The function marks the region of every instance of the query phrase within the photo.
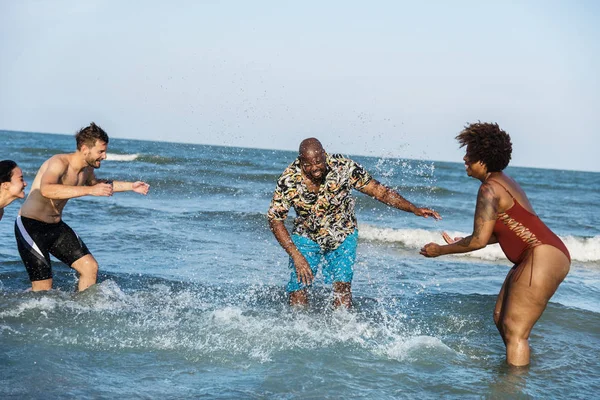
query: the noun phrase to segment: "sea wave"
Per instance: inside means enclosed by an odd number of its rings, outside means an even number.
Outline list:
[[[45,156],[62,153],[64,153],[66,150],[62,148],[39,147],[38,147],[23,147],[18,149],[19,153],[28,154],[28,155]]]
[[[382,228],[364,224],[360,224],[359,227],[360,238],[371,241],[377,241],[393,243],[398,243],[405,247],[413,249],[420,248],[427,243],[433,242],[443,244],[442,231],[431,231],[423,229],[404,229]],[[561,238],[569,251],[573,261],[588,262],[595,262],[600,261],[600,236],[589,237],[589,238],[577,236],[565,236]],[[461,254],[455,256],[470,257],[480,259],[493,261],[506,259],[499,245],[493,244],[479,250],[468,253]],[[464,237],[469,235],[470,233],[455,231],[446,231],[452,237]]]
[[[110,161],[115,161],[128,162],[136,160],[139,156],[139,154],[123,154],[107,153],[107,155],[106,159]]]
[[[477,312],[493,301],[494,295],[439,294],[421,298],[417,310],[401,303],[398,298],[355,298],[356,311],[332,310],[330,292],[324,288],[314,288],[311,294],[311,306],[300,312],[289,308],[283,290],[270,286],[230,286],[226,288],[177,282],[144,276],[135,280],[123,275],[108,279],[81,293],[72,293],[55,290],[43,294],[18,291],[0,292],[0,338],[17,337],[21,340],[41,342],[55,346],[78,347],[103,351],[140,350],[145,351],[173,351],[194,362],[202,359],[218,363],[272,362],[281,357],[293,358],[306,351],[329,351],[334,354],[343,351],[363,352],[384,360],[395,360],[421,364],[434,362],[451,363],[460,358],[475,358],[479,356],[478,344],[465,348],[459,344],[465,338],[477,341],[485,325]],[[564,317],[597,320],[594,313],[550,305],[550,312],[558,325],[568,326]],[[592,332],[595,324],[580,325],[586,335]],[[453,314],[444,313],[449,304],[453,304]],[[407,320],[404,311],[412,315]]]
[[[184,158],[164,156],[159,155],[147,154],[141,154],[137,160],[142,162],[159,165],[184,165],[188,160]]]
[[[334,352],[353,348],[387,359],[417,362],[429,358],[452,360],[457,354],[438,337],[423,333],[413,326],[407,326],[402,316],[385,313],[377,302],[362,303],[357,299],[360,311],[352,313],[343,309],[332,311],[328,305],[330,301],[328,291],[315,291],[312,298],[319,305],[299,313],[287,307],[287,299],[274,287],[251,287],[244,291],[232,287],[230,291],[208,286],[180,285],[167,281],[129,291],[110,278],[81,293],[74,294],[56,290],[41,295],[29,292],[9,292],[0,297],[0,338],[3,328],[11,335],[71,348],[81,346],[104,351],[128,349],[174,351],[192,360],[207,359],[216,362],[245,362],[251,360],[263,363],[271,362],[283,353],[285,357],[293,357],[297,354],[322,348]],[[35,321],[34,329],[24,322]]]
[[[596,236],[587,238],[574,236],[561,237],[561,238],[567,247],[573,260],[588,262],[600,261],[600,236]]]

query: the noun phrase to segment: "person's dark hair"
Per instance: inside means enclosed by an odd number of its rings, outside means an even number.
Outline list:
[[[93,147],[98,140],[102,141],[108,144],[109,140],[108,136],[104,130],[93,122],[91,122],[89,126],[82,128],[77,132],[75,136],[77,144],[77,148],[79,151],[84,144],[89,147]]]
[[[0,183],[9,182],[10,182],[12,178],[12,174],[13,170],[17,167],[17,163],[11,160],[3,160],[1,161],[0,162]]]
[[[511,159],[512,149],[512,144],[509,134],[499,128],[498,123],[484,123],[479,122],[466,125],[464,129],[456,136],[461,148],[467,146],[467,156],[470,162],[475,162],[480,161],[486,165],[489,172],[498,172],[504,170],[508,165]]]

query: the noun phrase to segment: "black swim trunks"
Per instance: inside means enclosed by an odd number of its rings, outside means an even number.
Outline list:
[[[63,221],[56,223],[48,223],[29,218],[18,216],[15,225],[15,235],[19,252],[31,281],[38,281],[52,278],[52,272],[50,260],[50,254],[69,266],[82,257],[91,253],[76,233]]]

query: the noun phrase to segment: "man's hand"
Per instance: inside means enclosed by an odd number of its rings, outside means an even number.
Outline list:
[[[95,196],[112,196],[113,194],[113,185],[108,183],[98,183],[92,186],[91,185],[91,190],[90,195]]]
[[[295,265],[298,282],[300,282],[305,285],[311,285],[314,278],[312,271],[309,264],[303,255],[299,254],[299,255],[293,258],[294,264]]]
[[[148,193],[149,189],[150,186],[146,183],[141,181],[137,181],[132,184],[132,190],[137,193],[145,195]]]
[[[431,215],[434,219],[438,220],[442,219],[438,212],[435,211],[428,208],[417,208],[414,212],[415,215],[420,216],[427,218]]]

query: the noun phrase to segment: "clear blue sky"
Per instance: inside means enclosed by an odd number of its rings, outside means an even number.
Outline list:
[[[451,161],[460,161],[463,154],[453,139],[465,123],[479,120],[497,122],[512,135],[514,148],[512,165],[600,171],[600,2],[592,1],[283,1],[172,1],[0,0],[0,129],[60,133],[72,133],[93,120],[114,137],[295,150],[302,137],[318,136],[330,152]]]

